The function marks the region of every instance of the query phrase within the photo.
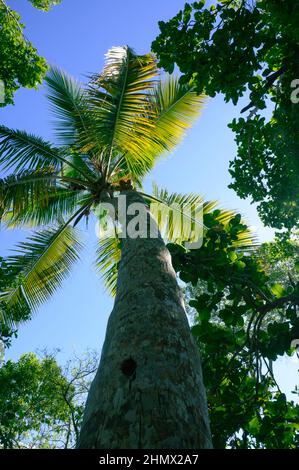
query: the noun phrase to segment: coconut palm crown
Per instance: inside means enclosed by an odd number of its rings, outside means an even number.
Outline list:
[[[205,98],[196,94],[190,85],[180,83],[178,79],[169,76],[161,81],[154,56],[150,54],[138,56],[130,47],[113,47],[106,55],[106,62],[102,72],[91,77],[89,84],[83,87],[57,68],[52,68],[47,77],[48,96],[55,118],[56,146],[25,131],[12,130],[0,125],[0,164],[3,171],[11,170],[12,174],[0,181],[0,214],[3,224],[10,227],[29,226],[34,228],[33,234],[24,242],[19,244],[15,254],[9,260],[17,275],[15,284],[6,292],[1,293],[0,301],[6,303],[2,313],[2,320],[10,325],[28,319],[29,311],[33,311],[55,291],[78,258],[82,244],[77,226],[80,220],[92,216],[99,217],[101,203],[118,195],[122,190],[137,191],[147,200],[159,201],[165,207],[174,202],[182,206],[186,203],[192,204],[209,212],[216,206],[214,202],[203,203],[203,198],[195,194],[188,195],[172,194],[155,187],[152,195],[146,195],[142,190],[142,181],[153,167],[159,157],[173,150],[178,144],[188,128],[199,115]],[[116,235],[99,241],[96,264],[102,271],[107,287],[115,292],[117,265],[120,258],[120,245]],[[169,241],[184,242],[173,226],[168,232]],[[232,212],[221,212],[218,219],[224,221],[230,218]],[[166,220],[163,214],[158,223],[165,226]],[[247,233],[242,242],[249,238]]]

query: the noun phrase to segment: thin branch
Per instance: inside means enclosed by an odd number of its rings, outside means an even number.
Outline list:
[[[260,95],[261,96],[263,96],[267,91],[274,83],[287,69],[287,68],[285,65],[280,68],[280,69],[268,76],[266,82]],[[252,107],[255,106],[255,102],[253,101],[251,101],[248,105],[241,110],[241,113],[243,113],[247,111]]]

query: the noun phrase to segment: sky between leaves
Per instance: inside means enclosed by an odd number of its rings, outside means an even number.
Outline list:
[[[62,0],[62,4],[45,13],[35,10],[27,1],[9,0],[7,4],[20,13],[26,28],[26,35],[50,64],[55,64],[83,82],[87,81],[88,74],[101,70],[106,52],[111,46],[129,44],[139,54],[150,52],[151,43],[159,33],[158,21],[170,19],[184,6],[185,0],[153,0],[149,2],[142,0],[113,0],[109,1],[89,0]],[[207,199],[218,199],[224,207],[240,211],[251,226],[255,228],[260,241],[270,240],[273,236],[273,230],[263,227],[250,201],[242,201],[227,187],[230,181],[228,162],[234,157],[236,148],[232,134],[226,124],[239,114],[243,101],[236,107],[224,103],[222,96],[208,101],[200,119],[174,154],[160,161],[146,182],[146,189],[150,192],[152,180],[174,192],[200,192]],[[87,246],[81,261],[74,270],[73,274],[64,284],[63,289],[57,292],[53,299],[41,308],[37,316],[29,323],[20,327],[19,336],[5,357],[16,360],[22,353],[46,347],[50,350],[54,348],[62,348],[60,359],[65,360],[74,350],[79,354],[88,347],[100,349],[104,339],[106,323],[114,301],[104,292],[102,284],[92,267],[96,242],[95,228],[92,222],[87,230],[82,226]],[[26,130],[49,139],[53,137],[49,107],[45,97],[45,90],[42,86],[38,91],[20,90],[15,97],[15,105],[0,110],[0,122],[7,126]],[[279,365],[281,381],[289,391],[296,380],[295,373],[299,364],[283,358]],[[16,242],[25,236],[21,231],[11,232],[0,231],[0,255],[6,255]]]

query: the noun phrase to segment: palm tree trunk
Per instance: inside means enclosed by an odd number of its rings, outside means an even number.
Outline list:
[[[115,304],[109,320],[99,368],[91,387],[87,401],[78,447],[82,448],[113,449],[197,449],[212,448],[205,392],[203,383],[199,353],[191,335],[181,294],[171,262],[171,257],[160,235],[156,238],[126,238],[123,243]],[[127,193],[127,204],[141,200],[135,192]],[[151,221],[148,209],[144,206],[147,216],[147,230]],[[127,223],[134,217],[129,216]]]

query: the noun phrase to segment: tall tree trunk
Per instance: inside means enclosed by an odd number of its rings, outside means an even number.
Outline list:
[[[123,240],[122,256],[119,268],[117,291],[114,307],[109,319],[100,364],[88,396],[78,447],[82,448],[133,449],[168,449],[175,448],[197,449],[212,448],[205,392],[202,378],[201,365],[199,353],[191,335],[181,294],[171,262],[171,257],[160,235],[156,238],[127,238]],[[127,204],[141,200],[135,193],[128,193]],[[150,215],[144,204],[149,225]],[[126,222],[133,220],[131,215]]]

